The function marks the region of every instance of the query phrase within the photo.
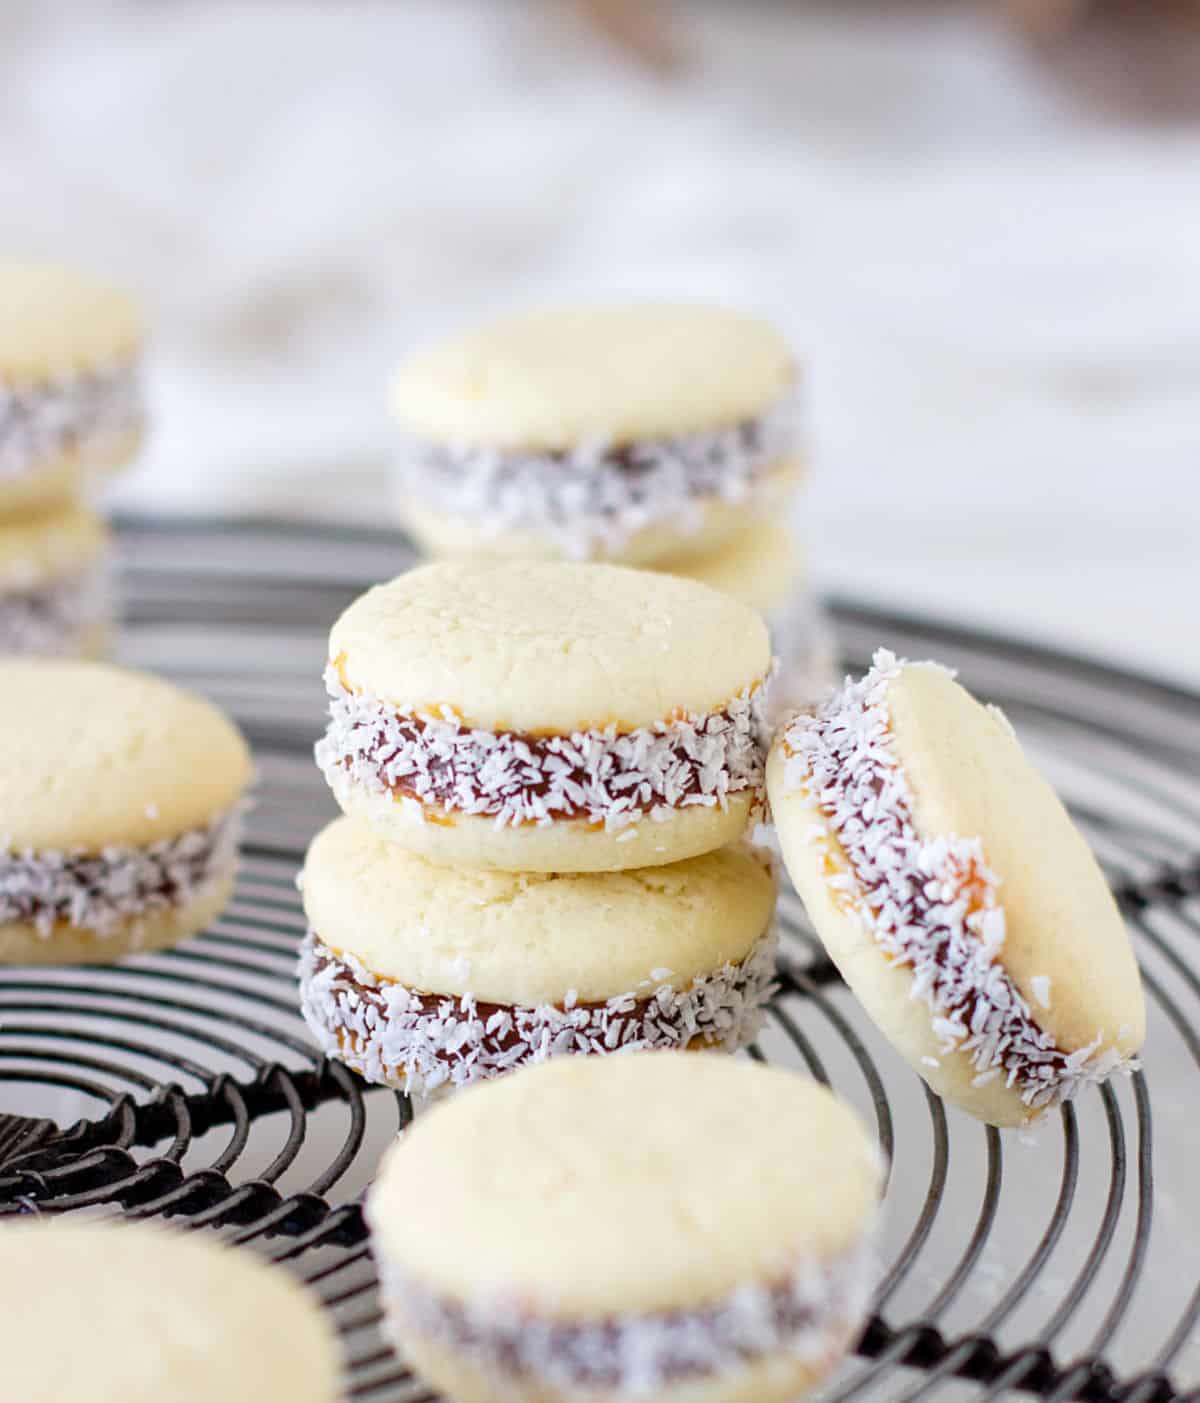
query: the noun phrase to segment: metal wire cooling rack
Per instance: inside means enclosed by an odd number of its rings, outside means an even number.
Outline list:
[[[1200,698],[1169,686],[1064,655],[838,603],[832,607],[846,666],[861,668],[877,643],[958,666],[968,684],[1003,706],[1073,807],[1105,866],[1135,935],[1151,1006],[1144,1072],[1075,1103],[1029,1135],[999,1135],[943,1107],[883,1044],[822,955],[793,896],[785,896],[783,988],[753,1055],[800,1066],[861,1107],[891,1158],[882,1288],[862,1347],[826,1390],[828,1399],[971,1400],[1029,1397],[1102,1403],[1200,1403],[1200,1185],[1192,1158],[1200,1093]],[[404,1100],[316,1057],[296,1011],[293,966],[302,920],[293,880],[305,842],[333,810],[310,758],[325,704],[319,679],[328,623],[369,582],[393,575],[411,559],[404,544],[384,534],[267,525],[127,523],[122,533],[127,601],[124,660],[164,671],[212,696],[236,714],[256,747],[261,784],[234,904],[206,934],[181,948],[104,969],[0,970],[0,1213],[97,1211],[177,1218],[285,1260],[320,1292],[345,1337],[351,1399],[411,1403],[431,1397],[383,1344],[359,1201],[383,1149],[410,1114]]]

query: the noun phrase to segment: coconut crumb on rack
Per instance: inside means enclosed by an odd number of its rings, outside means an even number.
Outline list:
[[[698,977],[680,989],[663,982],[645,992],[629,992],[600,1003],[580,1003],[572,992],[560,1005],[495,1005],[464,995],[422,994],[395,980],[376,976],[351,955],[330,950],[310,931],[302,945],[299,970],[302,1014],[324,1052],[346,1062],[371,1082],[392,1083],[401,1076],[405,1092],[422,1098],[444,1088],[459,1087],[555,1056],[684,1047],[696,1039],[711,1048],[733,1051],[751,1041],[761,1027],[764,1006],[775,989],[777,939],[773,927],[764,934],[743,960]]]
[[[113,845],[98,851],[0,850],[0,925],[12,922],[31,923],[43,938],[48,938],[59,922],[106,937],[113,934],[127,921],[158,911],[183,906],[231,869],[236,857],[241,825],[242,805],[202,826],[142,847]]]
[[[666,720],[623,733],[612,727],[544,738],[470,727],[447,709],[439,716],[400,713],[366,691],[349,691],[332,665],[324,673],[330,700],[330,721],[315,751],[317,763],[336,794],[347,783],[462,814],[492,817],[498,827],[580,818],[614,832],[648,815],[662,822],[680,809],[697,805],[725,808],[730,795],[751,790],[757,809],[763,798],[768,677],[732,699],[721,711]]]
[[[0,654],[35,656],[68,656],[76,654],[87,641],[92,631],[111,622],[115,608],[115,592],[112,564],[107,554],[84,571],[37,586],[14,591],[0,590]]]
[[[17,385],[0,380],[0,481],[18,478],[68,451],[78,450],[84,457],[103,453],[110,443],[138,429],[144,418],[140,363],[132,362],[101,370],[61,377],[30,385]]]
[[[561,1321],[534,1315],[518,1300],[463,1303],[442,1298],[425,1288],[381,1253],[378,1261],[386,1318],[403,1320],[406,1328],[468,1359],[492,1378],[521,1379],[560,1390],[601,1390],[629,1397],[652,1395],[672,1383],[733,1373],[760,1359],[779,1354],[814,1363],[827,1357],[853,1331],[866,1313],[878,1274],[873,1248],[869,1243],[829,1262],[803,1259],[781,1280],[771,1283],[748,1282],[717,1301],[686,1309],[617,1314],[597,1321]]]
[[[954,836],[922,840],[914,827],[912,794],[894,746],[886,695],[905,663],[881,649],[863,679],[847,684],[810,714],[802,713],[790,723],[784,737],[787,788],[810,799],[821,809],[838,847],[821,824],[810,829],[809,840],[824,847],[833,874],[827,879],[836,899],[855,913],[873,939],[895,963],[912,968],[911,996],[926,1001],[943,1057],[958,1050],[969,1057],[978,1087],[1001,1078],[1034,1110],[1064,1102],[1119,1070],[1130,1071],[1135,1063],[1096,1039],[1089,1045],[1067,1054],[1038,1025],[1029,1006],[1000,962],[1006,931],[999,878],[988,869],[980,840]]]
[[[798,412],[794,396],[787,396],[760,416],[726,428],[615,445],[599,439],[559,452],[503,450],[481,445],[454,445],[409,439],[397,459],[398,484],[406,499],[451,516],[468,518],[492,534],[532,528],[547,533],[565,553],[577,559],[620,548],[636,533],[663,520],[690,534],[701,528],[704,502],[714,499],[736,503],[754,498],[767,474],[796,453]]]

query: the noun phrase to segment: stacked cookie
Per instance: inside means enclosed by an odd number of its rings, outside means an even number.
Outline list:
[[[799,676],[827,671],[816,616],[806,600],[801,562],[792,534],[780,526],[802,476],[797,430],[797,368],[786,344],[773,328],[750,317],[703,305],[618,304],[551,308],[509,317],[448,340],[408,359],[396,376],[391,405],[404,437],[396,466],[397,505],[402,521],[424,549],[434,556],[595,559],[667,571],[709,583],[768,616],[783,664]]]
[[[94,661],[20,658],[0,661],[0,910],[0,964],[110,963],[125,955],[171,945],[204,928],[226,906],[233,888],[243,799],[252,777],[250,751],[234,724],[208,702],[157,677]]]
[[[138,370],[142,331],[139,315],[124,295],[61,267],[0,260],[0,654],[94,656],[106,650],[113,617],[111,578],[112,546],[103,522],[86,503],[99,478],[130,461],[140,440],[143,419]]]
[[[735,1048],[753,1036],[773,974],[774,879],[761,856],[741,842],[763,796],[763,711],[771,658],[766,626],[752,610],[694,581],[602,564],[473,560],[426,565],[364,595],[334,625],[327,676],[332,716],[316,757],[345,815],[316,838],[306,861],[303,896],[311,929],[302,964],[303,1012],[324,1049],[369,1077],[421,1096],[559,1054],[689,1046]]]

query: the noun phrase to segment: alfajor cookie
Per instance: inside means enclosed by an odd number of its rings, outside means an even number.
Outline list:
[[[217,1240],[141,1223],[62,1220],[0,1220],[0,1394],[16,1403],[64,1403],[68,1399],[95,1403],[231,1403],[336,1403],[340,1396],[340,1356],[335,1331],[317,1302],[284,1269],[271,1267],[247,1250],[224,1246]]]
[[[792,532],[782,524],[761,522],[709,552],[656,562],[653,568],[703,583],[760,612],[767,622],[778,667],[771,689],[772,717],[794,710],[826,694],[837,682],[831,631],[818,601],[810,591],[803,556]]]
[[[600,871],[660,865],[712,850],[741,837],[762,794],[763,737],[761,719],[771,656],[766,626],[751,609],[691,581],[608,565],[558,562],[447,561],[419,568],[372,590],[351,605],[331,630],[327,676],[332,716],[316,758],[344,811],[370,820],[387,839],[438,862],[519,871]]]
[[[793,1073],[737,1059],[666,1052],[556,1061],[477,1088],[436,1108],[407,1130],[386,1158],[366,1204],[389,1329],[412,1367],[459,1403],[612,1403],[633,1398],[671,1403],[787,1403],[829,1371],[860,1331],[874,1283],[869,1242],[881,1188],[881,1158],[854,1113],[823,1088]]]
[[[801,714],[777,736],[768,765],[771,805],[788,870],[831,957],[882,1030],[935,1091],[988,1123],[1004,1126],[1023,1123],[1129,1065],[1144,1038],[1145,1010],[1139,975],[1124,924],[1095,859],[1052,789],[1027,759],[1006,719],[995,708],[981,706],[941,666],[903,662],[881,650],[864,679],[849,682],[811,714]]]
[[[320,833],[309,848],[302,880],[309,931],[303,950],[300,979],[302,1011],[323,1052],[344,1061],[370,1081],[394,1085],[418,1098],[558,1056],[683,1047],[735,1050],[755,1037],[775,974],[774,877],[762,858],[743,844],[671,865],[615,874],[523,874],[437,866],[381,840],[368,825],[342,817]]]
[[[397,497],[402,520],[431,553],[608,559],[633,564],[711,548],[757,518],[769,516],[790,496],[799,473],[795,420],[795,363],[776,330],[748,316],[709,306],[649,303],[557,307],[507,317],[419,352],[402,365],[393,384],[392,407],[404,436],[397,463]]]
[[[70,507],[41,515],[0,522],[0,655],[27,655],[97,657],[107,651],[114,618],[113,554],[111,538],[100,516],[81,507]]]
[[[22,514],[68,500],[96,473],[122,465],[132,455],[142,434],[143,414],[139,363],[143,329],[138,311],[123,293],[67,268],[50,264],[0,260],[0,514]]]
[[[0,661],[0,914],[0,963],[107,962],[127,953],[172,944],[206,925],[226,905],[234,879],[241,805],[251,774],[249,751],[235,726],[210,704],[155,677],[99,663],[40,659]]]

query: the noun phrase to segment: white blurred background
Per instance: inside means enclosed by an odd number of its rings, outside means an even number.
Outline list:
[[[473,0],[6,0],[0,3],[0,246],[71,257],[117,276],[142,294],[154,323],[156,433],[143,465],[121,488],[120,504],[140,509],[380,518],[389,435],[382,396],[390,363],[416,342],[491,309],[569,294],[688,295],[748,306],[779,320],[807,359],[815,476],[798,514],[819,587],[989,624],[1200,682],[1200,20],[1150,0],[1131,10],[1113,0],[1008,5],[711,0],[673,5]]]

